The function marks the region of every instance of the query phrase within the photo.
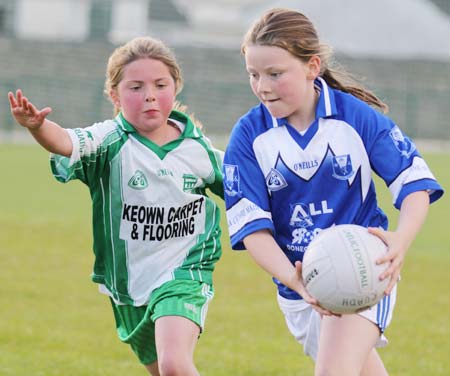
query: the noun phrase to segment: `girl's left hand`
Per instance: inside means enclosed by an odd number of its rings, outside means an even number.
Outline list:
[[[386,289],[384,294],[389,295],[398,280],[399,280],[401,268],[402,268],[407,249],[403,244],[399,235],[395,232],[385,230],[381,228],[369,227],[368,232],[378,237],[387,245],[388,249],[387,254],[376,261],[378,265],[386,263],[390,263],[388,267],[380,276],[380,280],[384,280],[386,278],[390,278],[390,281]]]

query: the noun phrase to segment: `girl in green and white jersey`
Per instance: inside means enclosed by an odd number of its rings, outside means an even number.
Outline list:
[[[18,123],[29,130],[38,143],[52,153],[51,166],[54,176],[63,183],[77,178],[89,187],[93,208],[93,231],[95,260],[92,279],[111,300],[119,337],[124,342],[129,343],[140,360],[152,375],[198,375],[193,359],[194,349],[199,335],[203,328],[208,305],[213,295],[212,272],[221,255],[219,210],[215,202],[206,195],[206,188],[223,197],[221,166],[222,153],[213,148],[201,131],[185,113],[176,109],[175,99],[182,87],[181,72],[173,54],[162,42],[146,37],[134,39],[114,51],[108,62],[105,89],[115,107],[116,117],[85,128],[65,129],[46,118],[52,110],[48,107],[38,110],[20,91],[8,94],[12,114]]]

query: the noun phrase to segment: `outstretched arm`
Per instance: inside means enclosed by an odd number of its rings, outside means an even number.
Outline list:
[[[377,262],[380,264],[391,261],[391,263],[388,269],[380,275],[380,279],[390,278],[390,281],[384,293],[389,294],[400,276],[400,272],[403,265],[406,253],[417,235],[423,224],[427,215],[430,201],[427,191],[418,191],[408,195],[403,201],[400,210],[397,228],[395,231],[385,231],[379,228],[369,228],[369,232],[381,238],[388,245],[388,253]]]
[[[301,261],[297,261],[294,267],[280,248],[271,234],[268,230],[261,230],[248,235],[244,240],[244,245],[255,261],[259,266],[282,283],[301,295],[306,302],[310,304],[320,313],[326,315],[330,315],[331,313],[319,306],[317,300],[307,293],[302,281]]]
[[[72,153],[73,144],[70,137],[66,130],[56,123],[51,121],[46,118],[52,109],[47,107],[39,111],[27,98],[23,96],[21,89],[16,91],[16,95],[10,92],[8,94],[11,112],[18,124],[28,129],[37,142],[47,150],[52,153],[69,157]]]

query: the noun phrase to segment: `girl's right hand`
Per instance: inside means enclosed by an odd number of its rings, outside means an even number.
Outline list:
[[[46,107],[42,110],[38,110],[27,98],[23,96],[22,91],[18,89],[15,96],[12,92],[9,92],[8,95],[10,105],[10,109],[13,116],[18,123],[22,126],[30,130],[30,131],[37,130],[41,127],[45,120],[48,115],[52,110],[50,107]]]
[[[325,309],[319,305],[318,301],[307,292],[306,288],[303,283],[302,272],[302,265],[300,261],[295,261],[295,267],[297,274],[297,278],[299,282],[297,291],[307,303],[311,305],[314,309],[322,315],[329,316],[341,316],[330,311]]]

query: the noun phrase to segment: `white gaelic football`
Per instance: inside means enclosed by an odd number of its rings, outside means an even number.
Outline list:
[[[307,290],[319,303],[322,307],[335,313],[344,314],[358,312],[377,304],[382,297],[389,281],[389,277],[380,282],[379,277],[382,272],[387,269],[387,264],[377,265],[375,261],[387,253],[387,248],[383,241],[376,236],[369,233],[366,227],[355,225],[345,224],[331,227],[320,232],[311,242],[303,257],[302,268],[303,281]]]

